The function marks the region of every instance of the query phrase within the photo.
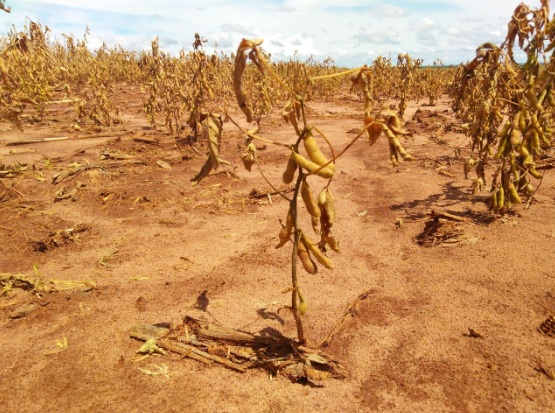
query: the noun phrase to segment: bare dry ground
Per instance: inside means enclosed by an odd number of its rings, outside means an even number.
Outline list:
[[[64,291],[36,294],[15,286],[0,295],[0,346],[4,355],[0,368],[0,404],[3,412],[184,412],[555,412],[555,338],[537,331],[540,324],[555,313],[555,178],[549,169],[529,210],[520,205],[501,219],[488,211],[488,192],[472,197],[470,181],[463,176],[463,161],[455,156],[455,147],[468,156],[468,144],[444,97],[436,108],[413,102],[405,114],[406,127],[415,133],[406,147],[419,159],[392,169],[384,137],[371,147],[361,139],[338,162],[338,171],[331,187],[338,210],[334,233],[341,243],[341,254],[332,254],[336,269],[300,275],[309,310],[304,319],[309,345],[318,345],[359,295],[368,292],[348,313],[326,350],[347,368],[347,378],[300,385],[258,368],[239,373],[216,364],[207,365],[176,355],[155,355],[136,361],[140,342],[129,337],[130,329],[137,324],[178,323],[187,315],[257,334],[279,333],[294,338],[296,329],[291,315],[280,309],[290,298],[281,292],[290,285],[290,248],[273,249],[288,206],[279,196],[249,198],[250,190],[267,191],[268,187],[256,170],[246,172],[239,161],[244,137],[226,122],[221,155],[235,166],[220,169],[193,188],[189,182],[205,160],[202,142],[194,149],[146,126],[137,93],[126,94],[125,123],[99,138],[68,131],[55,122],[40,122],[23,133],[0,126],[0,159],[4,172],[18,160],[22,169],[1,175],[6,197],[0,204],[0,274],[24,274],[35,279],[81,282]],[[342,149],[360,125],[362,103],[354,96],[343,95],[333,101],[311,103],[310,119]],[[450,213],[462,217],[446,234],[461,234],[429,248],[418,244],[416,237],[423,233],[431,211]],[[269,147],[259,151],[260,164],[271,181],[279,183],[288,156],[280,147]],[[291,126],[274,117],[263,122],[262,135],[287,144],[292,140]],[[67,136],[71,139],[6,147],[7,143],[28,139]],[[69,115],[63,107],[53,109],[50,119]],[[157,139],[154,144],[135,140],[142,137]]]

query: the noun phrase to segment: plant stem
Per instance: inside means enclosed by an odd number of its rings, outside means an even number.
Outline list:
[[[278,193],[279,195],[285,199],[290,202],[292,202],[292,200],[288,198],[285,194],[274,186],[267,178],[263,172],[258,161],[258,159],[255,155],[255,161],[260,174],[274,192]]]
[[[365,67],[359,67],[357,68],[337,73],[313,77],[310,78],[311,81],[326,79],[345,75],[352,73],[354,73],[364,68]]]
[[[291,306],[297,329],[297,335],[299,343],[303,344],[307,341],[304,336],[304,332],[301,317],[297,308],[297,293],[299,285],[297,274],[297,263],[299,235],[297,215],[297,203],[298,195],[304,175],[301,168],[299,166],[299,174],[297,180],[293,197],[290,204],[291,213],[293,218],[294,226],[294,236],[292,258],[292,288],[293,286]]]
[[[287,148],[290,148],[290,145],[279,142],[272,141],[258,136],[251,133],[242,127],[226,112],[226,115],[229,120],[239,129],[249,137],[262,142],[270,144]]]

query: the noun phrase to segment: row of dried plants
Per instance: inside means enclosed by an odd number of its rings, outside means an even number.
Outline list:
[[[523,195],[530,202],[543,177],[542,164],[553,148],[553,117],[555,110],[554,82],[555,78],[555,19],[550,17],[549,1],[542,0],[540,8],[534,9],[523,3],[517,6],[509,23],[507,36],[502,44],[484,43],[477,48],[476,57],[468,63],[459,67],[452,86],[452,92],[454,99],[453,108],[464,122],[464,128],[471,141],[471,156],[466,160],[465,173],[475,172],[473,191],[477,193],[488,187],[491,194],[491,208],[495,213],[504,214],[523,201]],[[517,63],[518,57],[524,64]]]

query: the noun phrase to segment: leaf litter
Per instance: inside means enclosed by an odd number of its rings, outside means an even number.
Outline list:
[[[277,337],[253,334],[228,328],[223,326],[186,316],[181,325],[173,326],[164,323],[155,325],[137,325],[130,330],[130,337],[145,342],[136,353],[149,355],[156,354],[176,353],[186,358],[191,358],[204,364],[210,365],[215,363],[241,373],[254,368],[268,370],[273,376],[282,375],[294,382],[317,385],[327,378],[346,378],[346,369],[321,350],[301,345],[295,341],[282,336]],[[153,374],[153,372],[148,373],[140,369],[146,374]]]

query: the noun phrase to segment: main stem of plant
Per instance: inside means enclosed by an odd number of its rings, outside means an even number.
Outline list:
[[[299,284],[297,274],[298,248],[299,237],[297,215],[297,203],[298,195],[304,175],[300,167],[299,168],[299,174],[297,180],[293,197],[290,203],[291,214],[292,214],[294,225],[294,234],[292,258],[292,298],[291,305],[293,316],[295,320],[297,329],[297,334],[299,343],[303,344],[306,342],[301,318],[297,306],[297,300]]]

